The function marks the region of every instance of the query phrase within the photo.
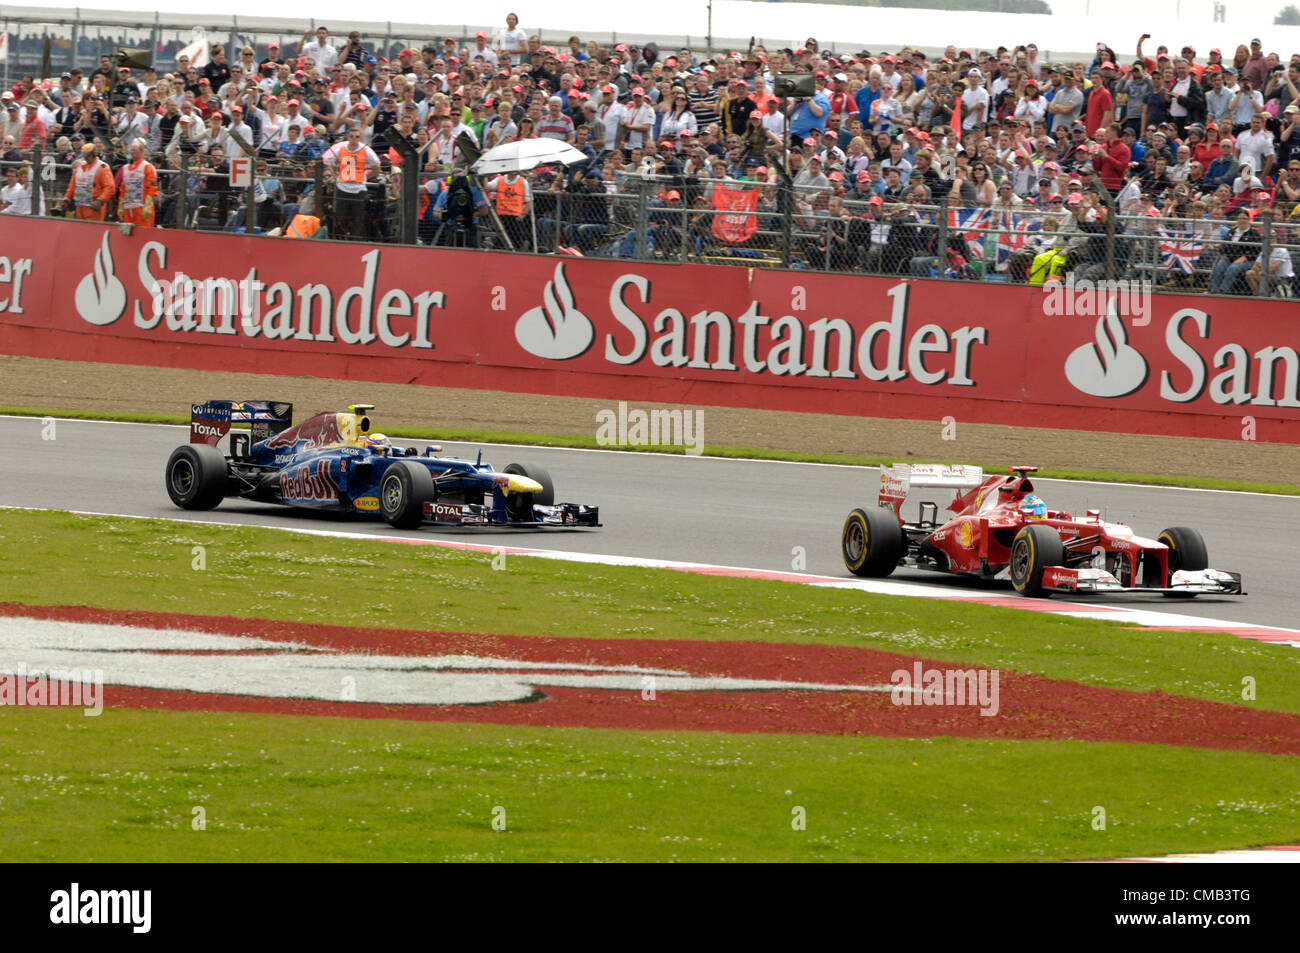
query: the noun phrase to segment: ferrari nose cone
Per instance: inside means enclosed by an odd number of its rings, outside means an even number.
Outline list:
[[[539,493],[544,490],[541,484],[527,477],[514,474],[509,474],[509,480],[506,490],[507,494],[512,493]]]

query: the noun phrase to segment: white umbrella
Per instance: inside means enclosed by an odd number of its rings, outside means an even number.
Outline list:
[[[502,144],[487,151],[471,166],[471,171],[480,174],[489,174],[530,170],[540,165],[557,164],[570,165],[579,162],[587,161],[588,157],[583,152],[561,141],[545,138],[535,138]]]

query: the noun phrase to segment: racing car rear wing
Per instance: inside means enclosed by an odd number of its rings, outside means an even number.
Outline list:
[[[881,484],[878,501],[879,505],[893,510],[897,514],[911,487],[951,487],[957,490],[967,489],[980,485],[984,478],[982,467],[966,465],[911,464],[899,463],[887,468],[881,468]]]
[[[190,443],[205,443],[215,446],[230,431],[232,424],[249,424],[252,443],[268,439],[291,426],[293,406],[290,402],[209,400],[201,404],[192,404],[191,409]]]

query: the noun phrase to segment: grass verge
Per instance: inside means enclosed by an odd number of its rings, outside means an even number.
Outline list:
[[[1300,713],[1300,652],[1224,634],[1152,631],[1106,622],[1006,608],[669,571],[510,556],[498,571],[492,554],[353,539],[319,538],[260,527],[229,527],[0,509],[0,573],[5,601],[254,617],[314,623],[502,634],[654,639],[735,640],[860,646],[1133,690],[1154,690],[1242,705],[1243,677],[1253,677],[1260,708]],[[193,570],[194,546],[204,546],[204,570]]]
[[[490,860],[1019,861],[1116,857],[1294,842],[1300,832],[1300,758],[1139,745],[630,732],[245,715],[108,710],[99,719],[60,709],[14,709],[0,725],[0,860],[47,861],[486,861]],[[1098,806],[1105,811],[1105,830],[1093,829]]]
[[[684,455],[686,449],[676,446],[617,447],[601,446],[592,435],[526,433],[461,429],[436,429],[399,427],[384,427],[385,434],[397,438],[485,444],[502,444],[607,450],[611,452],[634,451]],[[1108,482],[1300,496],[1300,485],[1208,477],[1203,478],[1075,469],[1040,469],[1038,478]],[[706,456],[871,467],[886,466],[899,462],[896,458],[795,452],[762,448],[705,445],[702,452]],[[67,411],[45,408],[0,407],[0,415],[66,418],[70,419],[189,425],[189,417],[177,415],[93,411]],[[966,461],[992,472],[1003,472],[1005,461]],[[911,460],[906,462],[951,462]]]

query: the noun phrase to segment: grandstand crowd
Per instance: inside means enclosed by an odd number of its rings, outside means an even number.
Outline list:
[[[835,51],[811,36],[799,48],[753,48],[714,54],[626,42],[607,48],[577,36],[555,49],[512,13],[495,33],[396,50],[375,50],[358,31],[306,30],[298,40],[227,50],[215,44],[202,64],[179,57],[171,70],[131,68],[106,49],[90,73],[75,69],[47,79],[26,75],[2,94],[0,215],[62,215],[164,227],[242,228],[246,191],[229,186],[230,158],[243,154],[236,136],[254,148],[256,229],[307,237],[325,222],[332,237],[391,241],[402,156],[386,135],[391,129],[420,151],[420,241],[449,243],[461,208],[454,241],[477,243],[483,216],[494,211],[514,247],[562,247],[573,254],[627,254],[633,214],[615,200],[655,182],[646,221],[655,254],[741,259],[787,225],[805,267],[969,277],[975,271],[1038,282],[1070,271],[1114,269],[1100,242],[1107,234],[1155,238],[1125,249],[1121,267],[1163,280],[1225,292],[1253,290],[1266,270],[1273,293],[1289,294],[1293,277],[1287,225],[1300,220],[1300,53],[1265,52],[1259,39],[1223,49],[1148,49],[1135,37],[1125,54],[1099,42],[1092,60],[1049,63],[1032,43],[984,51],[948,46],[939,57],[915,49]],[[584,153],[584,161],[468,183],[457,173],[467,165],[466,137],[480,150],[532,138],[559,140]],[[774,94],[775,78],[791,71],[814,76],[815,91],[784,102]]]

